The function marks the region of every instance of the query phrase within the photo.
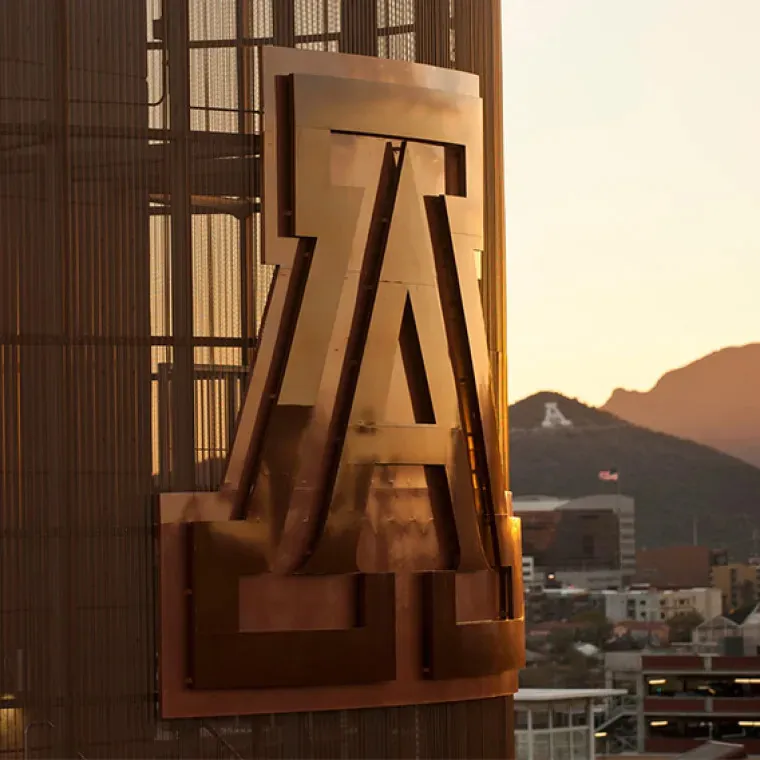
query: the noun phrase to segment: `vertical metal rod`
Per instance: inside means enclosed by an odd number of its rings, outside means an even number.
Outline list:
[[[569,709],[568,714],[568,726],[570,730],[568,731],[569,745],[569,754],[570,760],[575,760],[576,756],[575,749],[575,735],[576,733],[574,729],[574,711]]]
[[[532,709],[528,706],[527,713],[527,722],[528,756],[528,760],[534,760],[534,748],[533,725],[533,720]]]
[[[377,35],[377,0],[341,0],[341,27],[339,44],[340,52],[367,55],[376,57],[378,52]]]
[[[273,5],[272,11],[273,15],[273,23],[275,44],[284,47],[295,47],[295,15],[294,0],[277,0]]]
[[[450,66],[449,23],[449,0],[415,0],[415,61],[446,68]]]
[[[73,692],[74,676],[77,665],[74,583],[75,538],[71,527],[73,502],[72,483],[75,427],[72,420],[72,366],[74,355],[70,348],[74,314],[72,303],[74,297],[71,234],[70,133],[70,83],[69,0],[60,0],[51,5],[49,36],[51,47],[50,63],[52,88],[51,99],[52,143],[51,160],[53,257],[57,260],[58,283],[52,280],[49,294],[59,293],[50,306],[49,316],[58,323],[56,327],[61,333],[64,350],[50,353],[49,361],[55,368],[50,380],[57,384],[52,396],[51,420],[53,433],[47,443],[54,461],[50,469],[58,474],[55,511],[58,531],[58,590],[54,605],[56,619],[50,642],[51,646],[58,646],[66,654],[56,675],[60,679],[57,685],[58,692],[69,705],[68,713],[63,723],[61,740],[65,754],[73,746],[76,702]],[[37,724],[53,726],[48,720]]]
[[[549,757],[554,759],[555,753],[555,743],[554,720],[554,712],[551,701],[548,705],[548,727],[549,749]]]
[[[171,415],[172,404],[171,393],[171,365],[166,362],[158,365],[157,380],[158,410],[158,435],[159,487],[162,491],[169,490],[171,481],[170,477],[172,468],[171,458],[171,426],[172,422]]]
[[[594,760],[596,757],[596,738],[595,733],[593,700],[589,699],[587,706],[587,719],[589,735],[589,750],[588,752],[589,760]]]
[[[470,0],[454,0],[455,23],[455,61],[457,69],[478,74],[484,103],[484,154],[487,158],[484,165],[485,198],[491,199],[485,205],[484,228],[484,253],[482,257],[482,296],[498,417],[500,446],[502,450],[505,488],[509,488],[507,417],[508,409],[506,359],[506,290],[505,267],[504,176],[502,49],[501,4],[498,0],[483,0],[477,3]]]
[[[643,753],[645,749],[646,731],[646,725],[644,717],[643,702],[647,694],[643,675],[639,673],[636,679],[636,752]]]
[[[241,336],[244,340],[241,361],[247,367],[253,357],[248,341],[256,336],[256,321],[255,314],[258,271],[252,254],[254,249],[253,230],[253,219],[250,215],[237,219],[241,279],[240,284],[240,306]],[[252,57],[257,51],[249,51],[243,43],[244,38],[248,36],[248,25],[251,9],[251,0],[236,0],[236,60],[238,111],[238,133],[243,134],[256,131],[254,123],[249,124],[253,104]],[[228,420],[230,432],[234,423],[234,417]],[[251,182],[256,187],[260,184]],[[252,178],[246,178],[247,183]]]
[[[26,689],[25,665],[24,660],[24,649],[16,649],[16,677],[15,690],[18,695],[22,695]]]
[[[195,446],[193,325],[192,224],[189,183],[190,83],[189,78],[189,24],[187,0],[166,0],[169,83],[170,126],[175,136],[171,144],[171,255],[172,327],[174,339],[171,401],[172,437],[172,469],[171,486],[173,490],[192,490],[194,483]]]

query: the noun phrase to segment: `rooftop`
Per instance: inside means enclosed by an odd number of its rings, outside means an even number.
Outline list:
[[[553,689],[531,688],[520,688],[515,695],[515,702],[519,703],[538,702],[553,702],[577,700],[589,700],[620,696],[625,696],[628,692],[623,689]]]
[[[513,507],[515,511],[525,512],[530,511],[552,511],[560,508],[571,500],[547,496],[522,496],[513,498]]]
[[[555,588],[545,587],[542,591],[547,596],[561,596],[559,597],[568,596],[580,596],[592,594],[588,589],[570,586],[564,586],[566,587]]]
[[[513,509],[516,514],[524,514],[530,512],[551,512],[557,510],[577,510],[633,511],[634,499],[626,495],[609,494],[593,494],[585,496],[570,498],[566,498],[541,495],[528,495],[513,497]]]
[[[759,605],[755,603],[751,603],[751,604],[740,607],[724,615],[728,619],[732,622],[738,625],[750,625],[758,622],[757,617],[760,613],[758,611]]]
[[[746,758],[747,756],[742,745],[711,741],[679,757],[685,758],[691,758],[695,760],[700,757],[703,760],[724,760]]]
[[[643,596],[647,595],[678,596],[694,592],[719,592],[719,589],[700,586],[679,588],[675,589],[671,588],[665,589],[661,589],[654,586],[646,588],[635,588],[631,587],[617,590],[603,590],[601,594],[610,595],[618,595]]]

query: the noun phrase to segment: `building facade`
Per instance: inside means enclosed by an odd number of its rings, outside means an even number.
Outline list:
[[[644,748],[646,752],[681,753],[699,746],[709,740],[732,742],[742,745],[750,755],[760,751],[760,660],[757,656],[692,655],[664,654],[642,656],[642,674],[644,685],[643,713]]]
[[[530,624],[553,622],[570,621],[577,616],[594,611],[604,613],[604,599],[599,592],[593,592],[580,588],[539,588],[526,593],[526,619]]]
[[[605,700],[623,695],[625,691],[612,689],[520,689],[515,698],[516,757],[520,760],[594,760],[597,756],[597,746],[601,743],[595,735],[596,711]]]
[[[649,549],[643,548],[636,552],[636,583],[647,584],[657,588],[683,588],[712,586],[712,569],[728,563],[727,553],[723,550],[715,550],[702,546],[685,545],[661,547]]]
[[[728,563],[723,565],[716,565],[711,568],[711,584],[720,590],[722,597],[723,611],[728,612],[758,601],[758,568],[755,564],[741,563]]]
[[[733,611],[721,614],[705,620],[693,631],[693,644],[701,653],[717,653],[722,652],[743,655],[755,655],[760,653],[760,604],[751,604]]]
[[[537,575],[535,567],[535,561],[533,557],[523,555],[522,563],[523,581],[527,590],[530,589],[537,585],[541,584],[542,579]]]
[[[650,622],[666,621],[679,614],[694,612],[700,615],[705,621],[721,613],[721,595],[718,589],[706,588],[668,589],[664,590],[631,588],[625,590],[604,592],[606,617],[613,622],[625,620],[634,620]]]
[[[536,568],[545,575],[552,575],[559,581],[568,585],[595,590],[610,588],[621,588],[634,578],[636,557],[635,530],[635,502],[630,496],[614,495],[596,495],[574,499],[561,499],[542,496],[521,496],[514,500],[515,513],[522,519],[524,552],[534,557]]]
[[[227,708],[204,718],[162,719],[160,704],[156,499],[159,494],[216,492],[223,479],[254,357],[260,356],[259,336],[279,271],[264,251],[264,211],[274,200],[263,184],[265,102],[260,51],[268,46],[396,60],[477,74],[483,103],[483,249],[479,257],[486,351],[490,359],[502,452],[506,427],[504,220],[500,4],[494,0],[43,0],[0,2],[0,421],[0,542],[0,754],[4,757],[160,757],[405,756],[411,746],[419,756],[511,756],[512,703],[507,688],[487,699],[338,710],[273,711],[255,715]],[[451,175],[446,189],[460,195],[461,180]]]
[[[608,652],[604,661],[607,687],[626,689],[629,695],[621,700],[617,709],[610,710],[598,727],[610,747],[620,746],[619,737],[627,744],[634,738],[632,749],[645,754],[681,755],[710,741],[735,743],[745,748],[752,757],[760,750],[760,734],[758,730],[758,701],[760,682],[757,656],[717,652],[709,655],[697,654],[692,650],[679,652],[671,649]]]

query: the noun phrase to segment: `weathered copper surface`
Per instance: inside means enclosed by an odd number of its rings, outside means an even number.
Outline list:
[[[293,630],[267,631],[241,631],[240,618],[241,603],[240,579],[262,573],[256,562],[256,526],[247,520],[222,523],[195,523],[188,526],[192,547],[192,594],[193,646],[191,651],[190,674],[195,689],[237,689],[249,687],[320,686],[395,680],[395,605],[394,576],[390,574],[355,575],[321,578],[298,578],[310,597],[322,601],[323,609],[354,607],[357,613],[344,630],[328,629]],[[270,579],[280,579],[280,592],[297,616],[299,600],[290,594],[286,578],[269,575]],[[304,618],[306,625],[316,612],[306,606]],[[297,595],[299,583],[290,583]],[[350,662],[355,667],[339,667]]]
[[[160,502],[162,710],[164,717],[399,704],[490,696],[513,692],[523,653],[522,594],[519,526],[506,499],[485,331],[474,256],[483,247],[482,115],[476,77],[423,66],[269,48],[263,51],[263,87],[266,97],[264,168],[265,258],[278,268],[224,483],[219,493],[165,494]]]

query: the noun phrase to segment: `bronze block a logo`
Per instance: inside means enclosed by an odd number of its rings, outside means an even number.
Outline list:
[[[310,704],[351,706],[459,699],[513,689],[503,675],[520,667],[522,655],[522,591],[519,528],[505,496],[475,256],[483,246],[482,157],[482,107],[475,77],[416,65],[271,48],[264,50],[264,257],[277,266],[248,390],[220,492],[211,494],[166,494],[161,501],[162,621],[175,612],[184,622],[180,651],[162,670],[164,714],[198,714],[188,695],[237,691],[248,695],[235,711],[309,708]],[[169,644],[162,628],[162,659]]]

